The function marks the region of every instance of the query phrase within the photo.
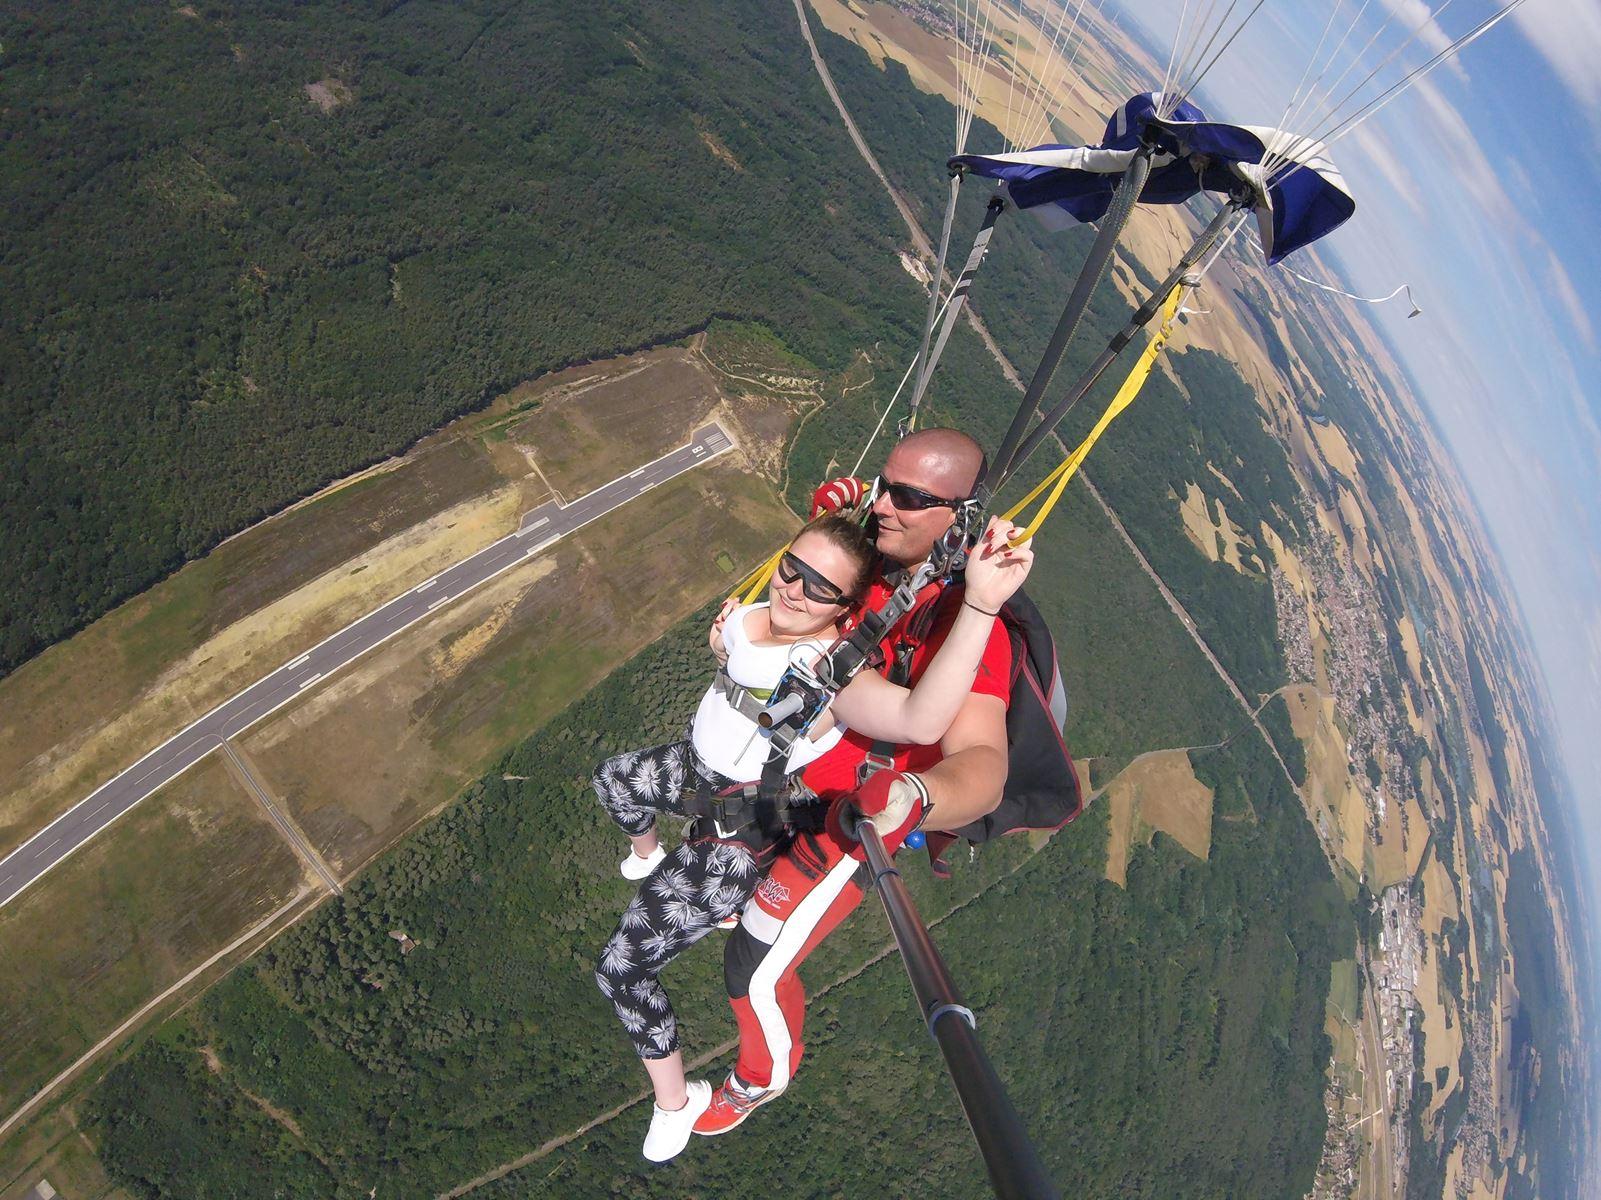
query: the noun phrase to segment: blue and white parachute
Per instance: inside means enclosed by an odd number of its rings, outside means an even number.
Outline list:
[[[1205,190],[1248,199],[1256,214],[1264,253],[1270,265],[1332,231],[1355,214],[1355,203],[1340,174],[1316,142],[1279,129],[1212,122],[1190,101],[1178,101],[1169,117],[1160,116],[1161,92],[1136,94],[1110,117],[1102,143],[1094,146],[1044,145],[1013,153],[957,155],[950,165],[1003,182],[1012,202],[1052,223],[1093,222],[1105,215],[1120,178],[1142,145],[1155,146],[1150,173],[1138,199],[1141,204],[1179,204]]]

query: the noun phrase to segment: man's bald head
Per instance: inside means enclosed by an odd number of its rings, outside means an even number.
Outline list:
[[[966,498],[973,493],[985,460],[983,449],[975,439],[961,431],[949,428],[931,428],[907,434],[891,451],[886,462],[886,473],[903,472],[896,475],[897,481],[910,482],[904,475],[916,475],[919,486],[937,495],[953,499]]]

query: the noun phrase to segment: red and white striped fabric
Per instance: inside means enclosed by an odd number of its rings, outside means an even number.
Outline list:
[[[860,480],[853,477],[842,477],[824,483],[815,490],[812,499],[811,516],[815,518],[827,513],[836,513],[855,508],[862,500],[866,492],[866,485]]]

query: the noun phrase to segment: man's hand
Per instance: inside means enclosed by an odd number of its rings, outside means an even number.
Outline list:
[[[918,775],[885,768],[874,773],[852,796],[836,803],[828,813],[828,830],[841,847],[849,848],[853,857],[865,860],[865,852],[844,825],[844,805],[852,804],[878,831],[888,853],[895,853],[908,835],[919,827],[928,804],[928,791]]]
[[[853,477],[842,477],[825,483],[814,490],[810,516],[815,518],[826,513],[836,513],[855,508],[860,504],[867,490],[862,481]]]

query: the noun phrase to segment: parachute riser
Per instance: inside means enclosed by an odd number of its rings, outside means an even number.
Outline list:
[[[988,473],[990,479],[1003,480],[1009,473],[1012,460],[1064,353],[1082,319],[1094,291],[1104,276],[1123,228],[1129,219],[1150,172],[1155,146],[1144,142],[1126,169],[1113,196],[1110,206],[1082,267],[1055,329],[1029,384],[1017,413],[1002,442]],[[999,489],[985,480],[986,498]]]
[[[915,364],[915,381],[906,417],[898,423],[898,435],[903,437],[914,429],[921,403],[961,313],[973,281],[987,254],[994,227],[1007,204],[1002,189],[998,183],[995,192],[988,202],[984,216],[965,263],[954,283],[946,303],[945,316],[931,348],[927,345],[926,336],[932,327],[925,331],[925,345]]]
[[[1226,204],[1192,243],[1166,278],[1156,286],[1123,328],[1110,341],[1090,366],[1056,404],[1044,416],[1038,426],[1023,439],[1013,455],[1011,464],[1004,474],[994,475],[993,491],[998,491],[1054,431],[1067,414],[1095,384],[1121,353],[1158,313],[1174,288],[1183,283],[1203,257],[1213,249],[1233,219],[1252,205],[1246,197],[1234,197]],[[1199,278],[1189,289],[1199,285]]]
[[[929,304],[913,378],[919,381],[910,402],[908,415],[901,428],[902,436],[914,425],[922,392],[921,382],[928,369],[930,346],[938,311],[939,299],[942,291],[950,238],[962,180],[965,175],[965,168],[954,164],[949,167],[949,191],[935,266],[930,284]]]

